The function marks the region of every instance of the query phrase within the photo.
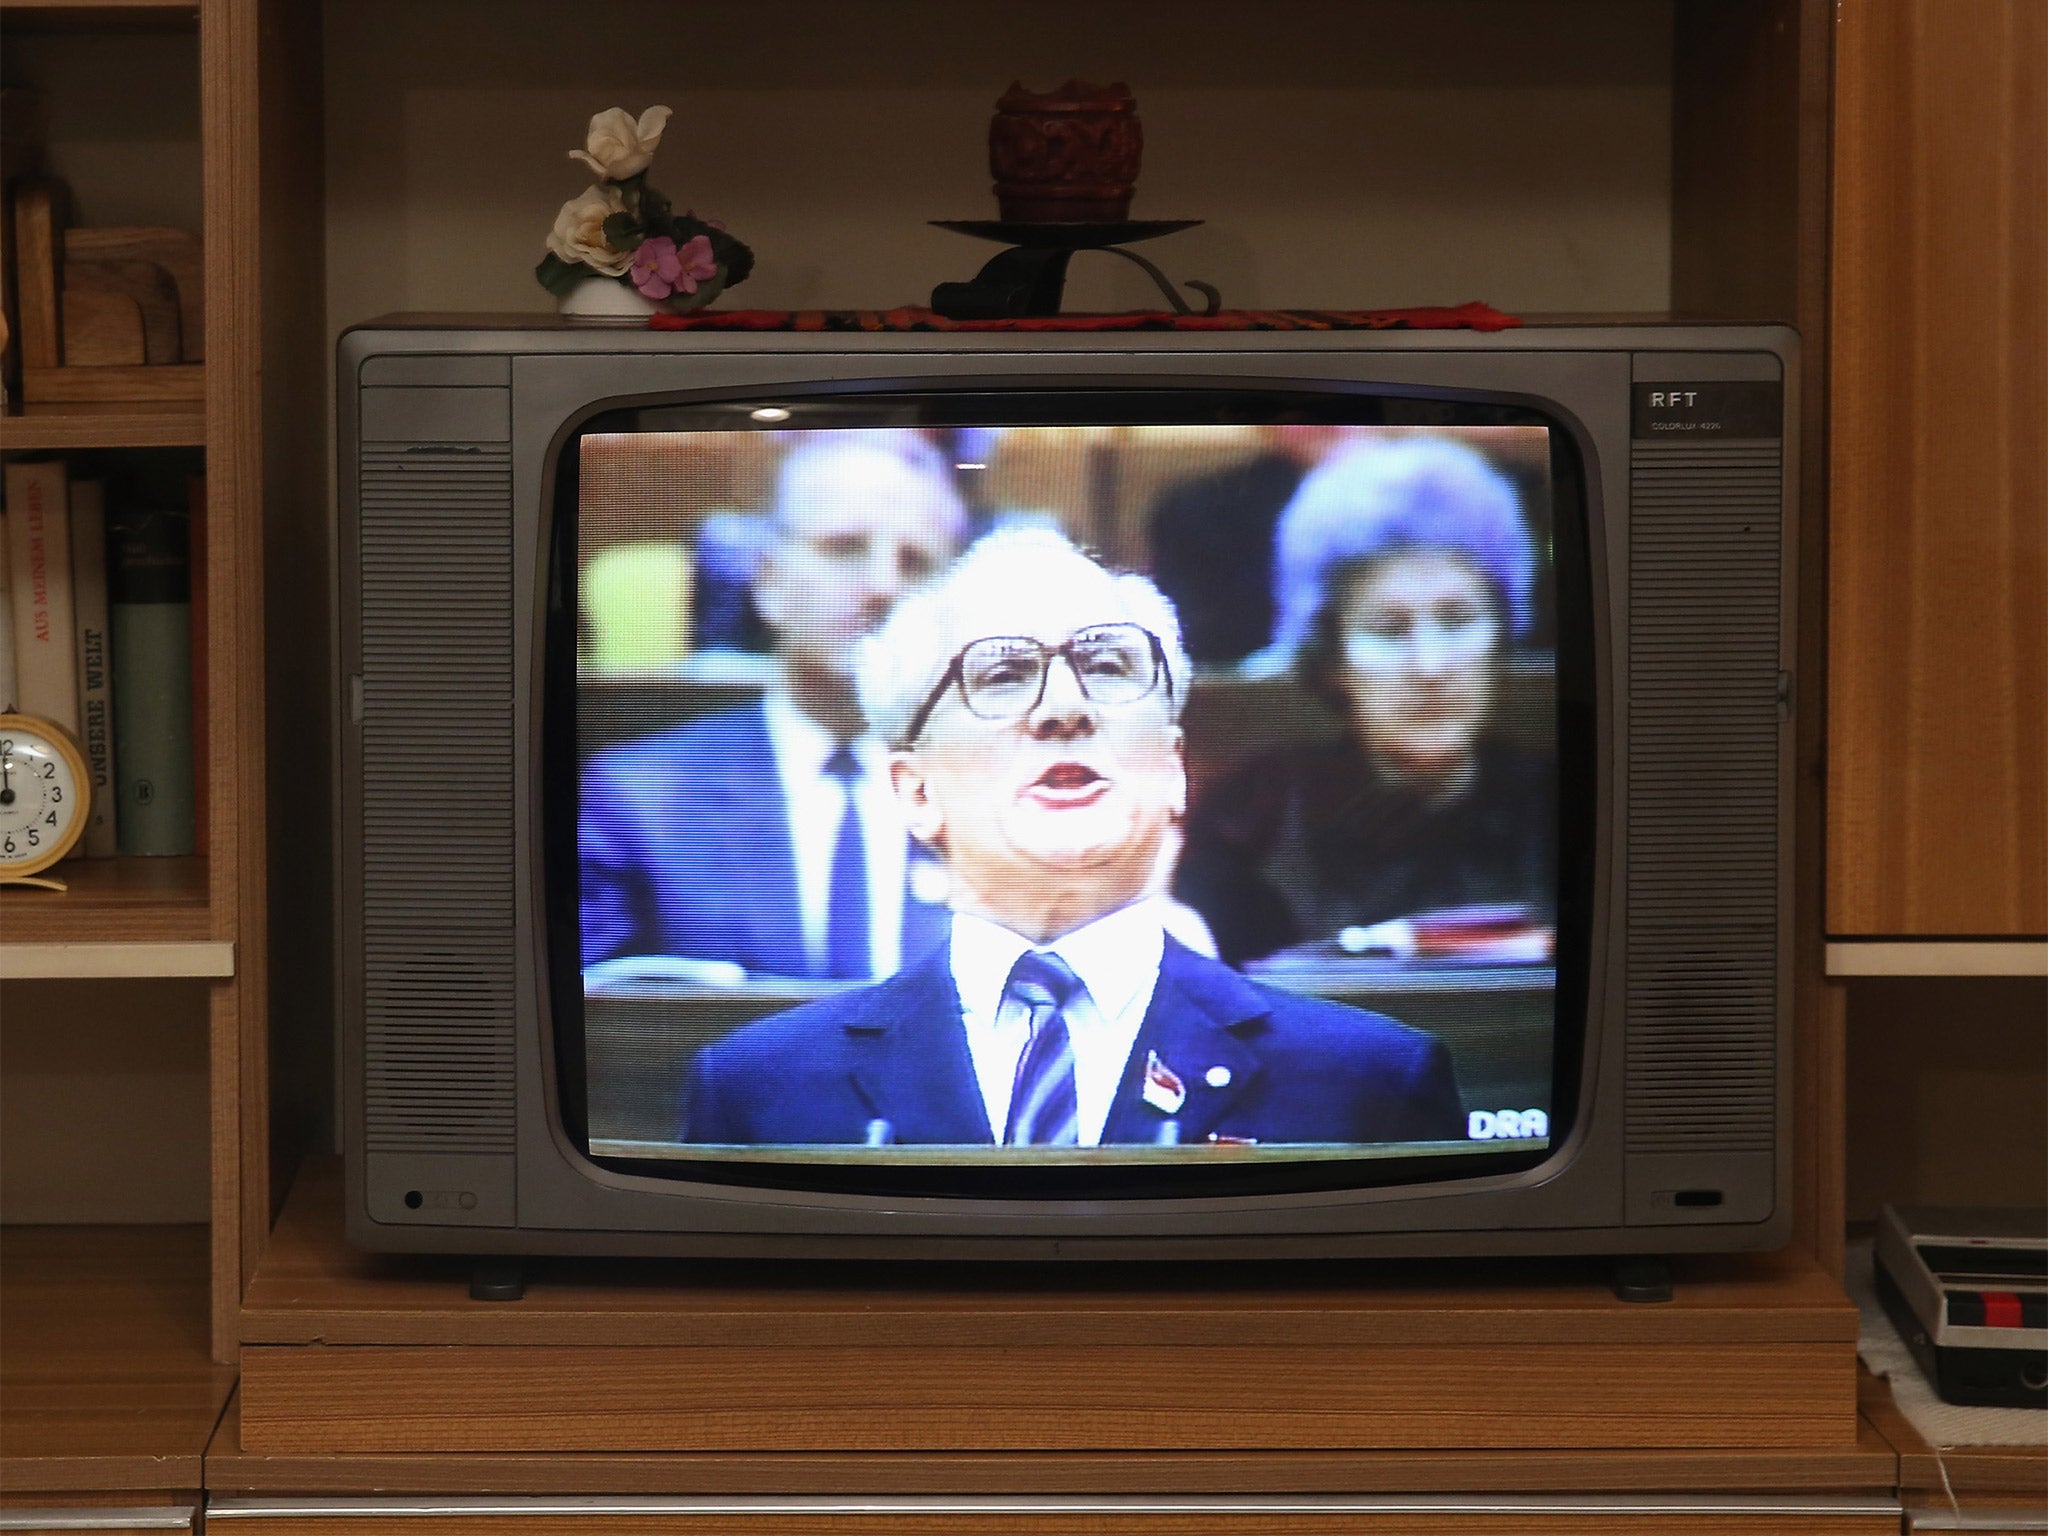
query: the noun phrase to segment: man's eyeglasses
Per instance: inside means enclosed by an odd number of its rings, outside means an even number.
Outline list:
[[[1163,648],[1157,636],[1137,624],[1117,623],[1093,626],[1052,647],[1026,636],[998,636],[974,640],[955,655],[942,677],[914,715],[900,745],[913,745],[948,688],[958,684],[964,706],[979,719],[1008,722],[1028,714],[1040,706],[1053,660],[1065,658],[1084,696],[1100,705],[1130,704],[1154,692],[1164,678],[1170,698],[1171,684]]]

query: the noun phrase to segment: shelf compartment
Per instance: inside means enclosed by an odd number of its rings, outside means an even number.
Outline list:
[[[14,1497],[43,1492],[172,1492],[201,1486],[204,1451],[233,1386],[233,1370],[213,1364],[209,1349],[208,1231],[203,1226],[73,1227],[23,1226],[0,1231],[0,1332],[7,1342],[0,1373],[0,1482]]]
[[[206,417],[202,407],[150,407],[127,403],[115,405],[30,406],[25,414],[5,417],[0,423],[0,447],[8,451],[63,451],[124,448],[204,447],[206,438]]]
[[[31,946],[184,945],[215,941],[209,904],[209,866],[205,857],[74,859],[59,865],[53,873],[70,884],[62,893],[23,888],[0,889],[0,951]]]

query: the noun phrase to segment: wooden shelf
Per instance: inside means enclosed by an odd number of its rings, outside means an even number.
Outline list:
[[[26,946],[192,945],[216,942],[209,905],[209,867],[206,858],[171,858],[70,859],[54,871],[71,885],[62,894],[26,888],[0,888],[0,953]]]
[[[91,1491],[164,1494],[201,1487],[205,1448],[233,1387],[233,1371],[212,1363],[209,1350],[209,1242],[204,1227],[9,1227],[0,1232],[0,1332],[7,1344],[0,1361],[0,1485],[16,1503],[29,1494]]]
[[[1897,1455],[1867,1422],[1854,1447],[1835,1451],[1796,1449],[1605,1451],[1594,1450],[1162,1452],[869,1452],[856,1454],[762,1450],[727,1453],[516,1453],[268,1454],[241,1450],[240,1394],[229,1405],[207,1456],[206,1485],[213,1494],[586,1495],[627,1494],[947,1495],[1001,1490],[1014,1494],[1446,1493],[1590,1493],[1644,1489],[1739,1489],[1749,1493],[1888,1492],[1895,1486]]]
[[[326,1158],[305,1169],[243,1296],[241,1446],[272,1455],[475,1451],[743,1453],[781,1442],[775,1426],[802,1422],[804,1449],[823,1452],[1181,1452],[1260,1454],[1363,1445],[1410,1452],[1504,1445],[1530,1449],[1855,1452],[1855,1311],[1835,1282],[1798,1253],[1679,1260],[1676,1301],[1653,1307],[1617,1301],[1597,1260],[1026,1269],[943,1263],[883,1266],[547,1260],[517,1304],[471,1301],[462,1260],[368,1256],[343,1242],[339,1165]]]
[[[1898,1455],[1898,1485],[1902,1494],[1925,1493],[1944,1495],[1950,1491],[1967,1502],[1974,1495],[1995,1499],[2012,1495],[2029,1495],[2048,1503],[2048,1446],[1947,1446],[1936,1452],[1896,1406],[1888,1382],[1859,1365],[1858,1393],[1860,1414]]]
[[[2005,939],[1975,940],[1910,939],[1830,941],[1826,946],[1826,971],[1830,977],[1964,977],[1968,976],[2033,977],[2048,976],[2048,940]]]
[[[163,29],[190,30],[197,23],[199,0],[0,0],[0,22],[11,28],[59,30],[88,25],[97,30],[112,28],[144,30]]]
[[[26,414],[0,418],[0,448],[9,451],[66,451],[117,448],[204,447],[206,420],[203,409],[155,409],[124,405],[97,409],[81,407],[29,407]]]

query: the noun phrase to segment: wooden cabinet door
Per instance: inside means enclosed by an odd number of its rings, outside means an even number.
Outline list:
[[[1827,929],[1835,935],[2033,936],[2048,932],[2048,237],[2048,7],[2039,0],[1847,0],[1837,8],[1832,287]]]

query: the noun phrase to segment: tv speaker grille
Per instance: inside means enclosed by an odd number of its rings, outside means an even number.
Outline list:
[[[360,489],[362,695],[360,843],[365,901],[361,915],[366,1026],[364,1077],[366,1147],[372,1153],[512,1154],[514,1147],[511,567],[511,463],[506,448],[465,444],[364,447]]]
[[[1722,444],[1636,443],[1631,462],[1627,930],[1627,1149],[1631,1154],[1771,1152],[1775,1138],[1780,718],[1778,705],[1782,468],[1778,442],[1739,441]]]

